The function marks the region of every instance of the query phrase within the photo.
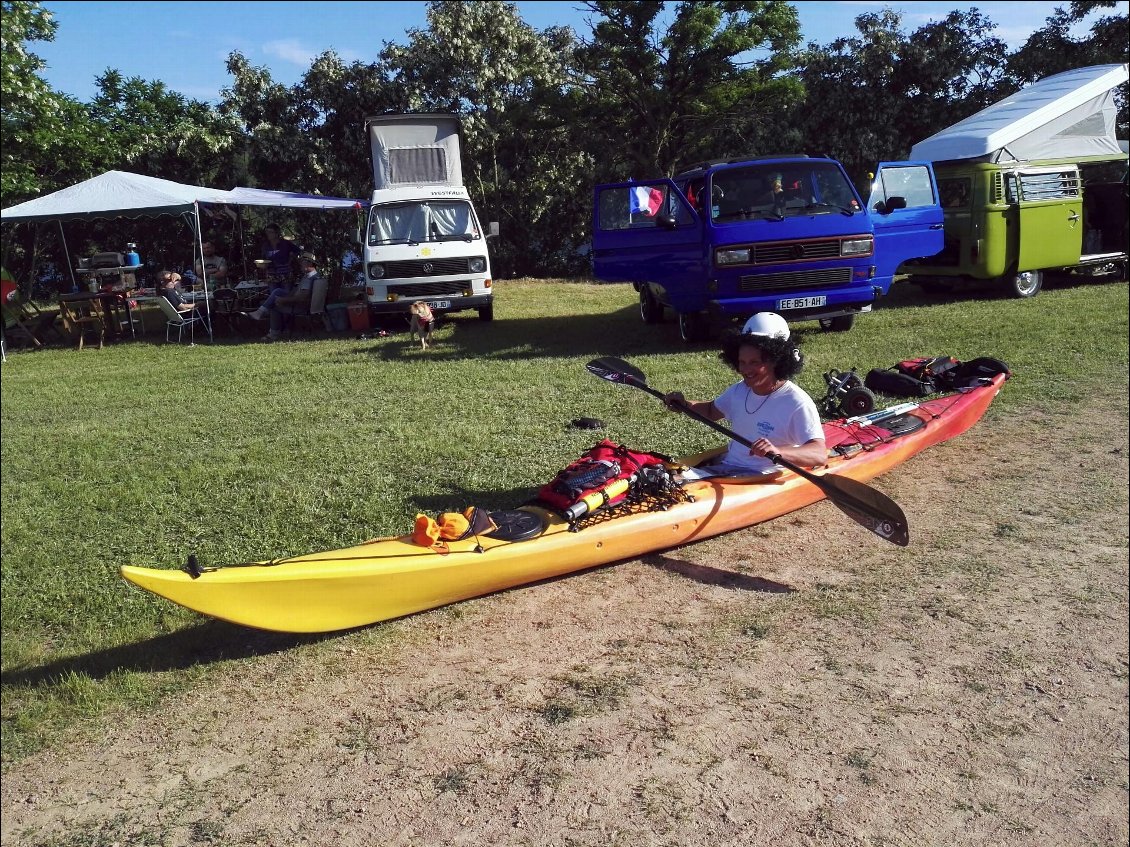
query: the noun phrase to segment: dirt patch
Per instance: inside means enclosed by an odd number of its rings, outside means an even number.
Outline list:
[[[1127,443],[1124,398],[1078,409],[1078,420],[999,416],[920,456],[877,483],[911,516],[912,546],[898,549],[865,533],[826,502],[763,526],[638,560],[453,606],[273,654],[235,661],[215,686],[176,698],[154,714],[116,716],[97,740],[41,753],[9,768],[3,783],[3,843],[14,845],[574,845],[1125,845],[1128,836],[1127,579]]]

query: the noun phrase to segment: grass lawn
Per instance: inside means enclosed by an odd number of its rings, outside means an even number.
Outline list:
[[[317,640],[228,628],[222,644],[196,615],[128,586],[116,573],[121,564],[179,568],[191,552],[206,566],[347,546],[374,536],[409,532],[415,513],[514,506],[602,436],[639,448],[680,455],[718,443],[719,436],[691,420],[665,413],[656,399],[599,381],[583,367],[594,356],[618,355],[645,371],[652,386],[706,399],[734,380],[711,344],[684,346],[672,321],[645,327],[630,286],[518,279],[497,285],[496,320],[482,323],[473,313],[441,319],[433,348],[422,352],[403,332],[362,340],[356,333],[267,345],[228,339],[194,345],[164,344],[163,334],[98,350],[53,349],[11,353],[2,370],[3,756],[6,763],[50,742],[74,722],[123,706],[149,708],[167,692],[197,683],[222,661]],[[824,395],[824,371],[882,367],[916,355],[993,356],[1007,361],[1016,375],[988,415],[1039,413],[1051,419],[1082,398],[1103,392],[1126,399],[1128,370],[1127,283],[1054,282],[1030,301],[962,294],[940,300],[904,283],[848,333],[821,333],[814,323],[799,324],[808,365],[798,382],[816,397]],[[574,429],[568,422],[582,416],[606,420],[603,433]]]

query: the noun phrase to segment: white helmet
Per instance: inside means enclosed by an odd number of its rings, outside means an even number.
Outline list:
[[[791,334],[787,323],[780,315],[770,312],[763,312],[755,314],[747,320],[742,329],[742,334],[749,334],[788,339]]]

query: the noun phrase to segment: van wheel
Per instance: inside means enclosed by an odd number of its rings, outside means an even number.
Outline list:
[[[855,319],[855,314],[838,316],[834,318],[820,319],[819,324],[821,329],[826,332],[844,332],[849,330],[853,327]]]
[[[664,307],[655,297],[647,286],[644,285],[639,288],[639,294],[640,312],[642,320],[645,324],[657,324],[662,322],[664,315]]]
[[[706,340],[709,335],[709,325],[705,314],[700,312],[691,312],[689,313],[679,313],[678,318],[680,335],[684,343],[694,343]]]
[[[481,321],[492,321],[494,317],[493,304],[492,304],[478,308],[478,314]]]
[[[1035,296],[1041,290],[1043,279],[1043,272],[1039,270],[1020,272],[1007,278],[1009,283],[1009,291],[1015,298],[1027,298]]]

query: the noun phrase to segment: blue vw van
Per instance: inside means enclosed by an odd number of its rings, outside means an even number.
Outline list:
[[[740,321],[757,312],[773,310],[791,322],[816,319],[824,330],[850,330],[856,315],[870,310],[874,302],[889,291],[896,268],[910,259],[932,256],[943,248],[943,216],[934,175],[929,162],[882,163],[864,201],[839,162],[828,158],[790,155],[703,163],[669,178],[597,185],[594,192],[593,271],[597,280],[632,283],[638,292],[641,317],[647,323],[660,323],[668,309],[677,314],[681,337],[688,342],[705,340],[713,328]]]

